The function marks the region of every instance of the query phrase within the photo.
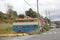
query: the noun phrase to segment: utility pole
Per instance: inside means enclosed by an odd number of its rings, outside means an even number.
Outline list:
[[[46,26],[48,23],[47,19],[48,15],[47,17],[48,13],[47,15],[47,10],[45,10],[46,14]]]
[[[48,14],[47,10],[45,10],[46,14],[46,18],[48,18]]]
[[[39,10],[39,6],[38,1],[40,0],[37,0],[37,9],[38,21],[38,30],[40,33],[40,19]]]
[[[50,12],[46,10],[46,18],[49,18],[50,22],[49,20],[49,25],[51,26],[50,14]],[[48,20],[46,20],[46,24],[48,24]]]
[[[50,15],[50,11],[49,13],[49,18],[50,22],[49,23],[51,27],[51,25]]]

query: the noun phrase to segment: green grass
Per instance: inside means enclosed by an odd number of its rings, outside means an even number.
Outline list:
[[[14,33],[12,29],[12,24],[6,23],[0,23],[0,34],[10,33]]]

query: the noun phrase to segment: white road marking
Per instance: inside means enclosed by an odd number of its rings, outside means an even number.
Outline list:
[[[57,34],[57,32],[54,32],[54,34]]]
[[[60,34],[60,32],[58,32],[55,30],[52,32],[43,33],[43,35],[48,35],[46,34],[50,35],[55,34]]]
[[[58,32],[49,32],[47,33],[43,33],[43,35],[46,35],[49,34],[47,35],[51,34],[49,35],[54,34],[58,34]],[[59,33],[60,33],[60,32],[59,31]]]

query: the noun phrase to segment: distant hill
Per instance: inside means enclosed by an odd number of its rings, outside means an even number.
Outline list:
[[[60,26],[60,21],[52,21],[58,23]]]

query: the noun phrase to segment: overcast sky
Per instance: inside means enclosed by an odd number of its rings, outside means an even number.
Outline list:
[[[24,14],[25,10],[29,10],[27,9],[32,8],[35,12],[37,10],[36,7],[36,1],[38,0],[26,0],[30,5],[30,6],[23,0],[0,0],[0,11],[5,12],[7,11],[7,4],[12,5],[13,6],[13,10],[16,10],[18,14]],[[60,0],[39,0],[39,12],[41,15],[45,17],[46,15],[46,11],[47,9],[49,13],[50,11],[51,16],[51,18],[50,16],[51,20],[60,20]]]

